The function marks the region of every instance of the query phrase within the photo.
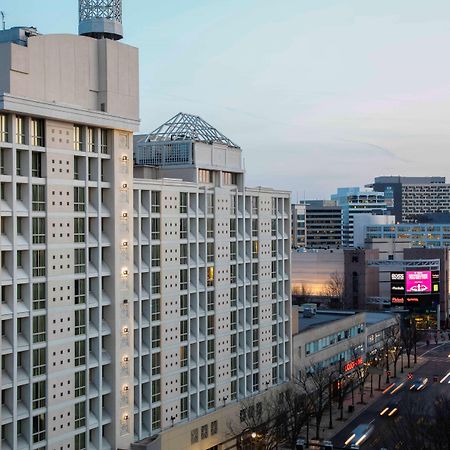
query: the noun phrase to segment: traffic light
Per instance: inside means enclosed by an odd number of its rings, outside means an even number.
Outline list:
[[[408,380],[412,380],[413,378],[413,373],[409,372],[407,376]]]

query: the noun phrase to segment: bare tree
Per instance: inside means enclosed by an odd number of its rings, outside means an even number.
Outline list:
[[[292,449],[296,449],[296,442],[304,427],[307,424],[308,418],[311,413],[309,410],[310,406],[309,400],[298,384],[292,382],[285,385],[279,394],[278,399],[274,406],[279,423],[278,429],[284,434],[286,444]]]
[[[338,305],[339,309],[343,307],[343,300],[345,283],[345,279],[343,274],[336,271],[331,273],[328,281],[324,289],[324,295],[337,300]]]
[[[315,437],[320,439],[320,428],[322,420],[328,406],[328,402],[332,401],[329,394],[329,385],[332,381],[333,371],[329,368],[324,368],[313,363],[304,372],[303,370],[297,381],[308,401],[308,409],[315,420]]]
[[[419,337],[419,333],[417,331],[415,321],[412,317],[400,328],[400,334],[402,345],[406,353],[407,357],[407,367],[410,368],[411,366],[411,356],[412,352],[416,350],[416,345]]]

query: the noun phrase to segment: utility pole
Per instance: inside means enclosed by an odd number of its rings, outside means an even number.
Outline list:
[[[2,30],[4,31],[6,29],[5,16],[5,15],[3,11],[0,11],[0,14],[2,18]]]

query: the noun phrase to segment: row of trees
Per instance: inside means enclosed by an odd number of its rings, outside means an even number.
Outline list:
[[[376,351],[363,356],[356,348],[351,349],[354,366],[349,374],[343,374],[343,361],[338,365],[326,367],[313,363],[297,377],[275,391],[270,390],[263,396],[248,399],[242,402],[240,425],[229,425],[231,433],[240,436],[243,449],[246,440],[252,443],[252,448],[276,449],[281,443],[294,449],[296,440],[302,433],[309,437],[311,424],[311,432],[316,438],[320,438],[320,432],[324,422],[328,419],[329,428],[333,427],[333,413],[338,407],[342,421],[344,412],[344,400],[351,395],[351,405],[355,408],[355,396],[359,396],[359,403],[364,404],[365,400],[367,380],[370,376],[370,395],[373,395],[373,376],[378,373],[378,389],[381,389],[382,376],[386,374],[386,383],[390,381],[389,373],[393,368],[393,377],[397,376],[398,361],[403,358],[403,353],[407,354],[407,367],[411,366],[411,356],[419,335],[412,322],[401,327],[400,320],[386,331]]]

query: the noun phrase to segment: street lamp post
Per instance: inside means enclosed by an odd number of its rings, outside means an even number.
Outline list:
[[[373,397],[373,374],[371,374],[370,385],[370,397]]]
[[[329,381],[329,429],[331,429],[333,428],[332,417],[332,374],[330,374]]]
[[[389,349],[386,353],[386,383],[389,384],[390,382],[390,377],[389,379],[390,374],[389,361]]]
[[[403,375],[404,371],[404,358],[403,360],[404,350],[402,346],[401,353],[401,372]]]

